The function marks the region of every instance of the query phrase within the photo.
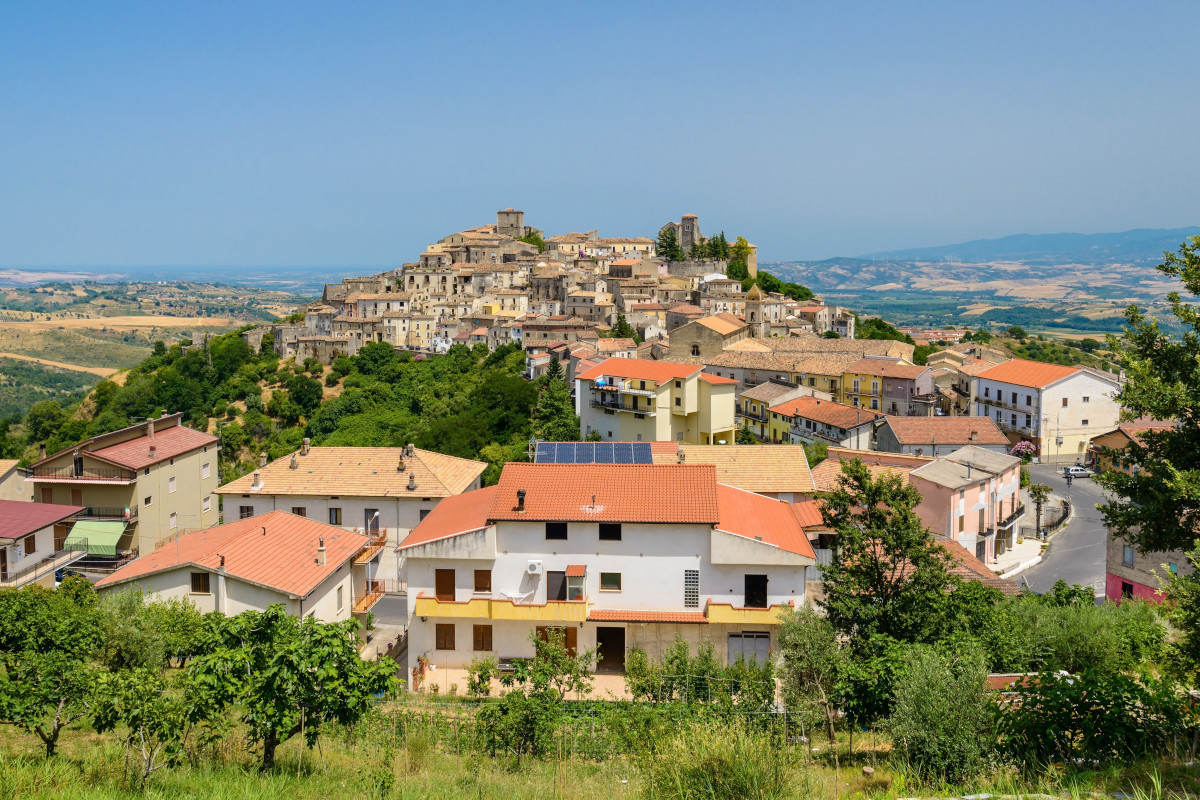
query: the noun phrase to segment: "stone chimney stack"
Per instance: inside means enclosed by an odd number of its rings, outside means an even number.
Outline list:
[[[308,436],[302,439],[300,451],[300,456],[307,456],[309,453],[311,444],[311,440]]]
[[[415,477],[415,473],[409,471],[409,478],[407,488],[410,491],[414,491],[417,487],[417,485]]]
[[[251,488],[253,489],[257,489],[261,488],[262,484],[261,477],[261,473],[257,470],[253,472],[253,480]]]
[[[259,467],[266,467],[268,458],[267,453],[264,451],[260,452],[259,461]]]
[[[317,564],[320,566],[326,566],[326,546],[325,548],[323,537],[319,537],[319,545],[317,549]]]
[[[146,438],[153,439],[155,430],[154,420],[151,420],[146,423]]]
[[[525,507],[526,489],[519,489],[517,492],[517,502],[518,500],[517,509],[518,512],[525,512]]]

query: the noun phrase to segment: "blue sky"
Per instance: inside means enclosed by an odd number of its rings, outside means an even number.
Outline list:
[[[498,207],[523,207],[529,222],[552,233],[598,228],[603,235],[651,235],[662,223],[685,212],[758,243],[762,260],[818,258],[1011,234],[1185,226],[1200,222],[1200,51],[1190,42],[1200,25],[1200,3],[597,3],[587,4],[317,3],[257,2],[59,4],[12,1],[0,4],[0,266],[201,265],[389,266],[414,259],[426,243],[464,227],[491,222]]]

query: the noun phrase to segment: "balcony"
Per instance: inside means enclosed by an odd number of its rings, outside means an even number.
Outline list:
[[[27,480],[38,482],[60,482],[64,483],[79,482],[88,482],[130,484],[136,481],[136,472],[131,470],[117,467],[86,467],[78,469],[73,466],[55,467],[34,467],[31,475]]]
[[[387,532],[374,534],[355,557],[354,564],[359,565],[364,565],[375,559],[382,551],[387,543]]]
[[[382,581],[374,580],[366,580],[364,588],[364,594],[354,600],[353,607],[353,613],[358,614],[367,612],[384,596],[384,586]]]
[[[421,617],[533,621],[544,622],[582,622],[586,620],[588,609],[588,600],[550,601],[542,604],[518,603],[506,598],[474,597],[465,601],[445,601],[419,594],[414,605],[414,614]]]
[[[136,522],[138,518],[138,506],[122,507],[97,507],[91,506],[84,509],[71,517],[72,520],[92,519],[97,520],[112,520]],[[125,515],[128,509],[128,516]]]
[[[656,416],[656,410],[652,407],[635,407],[623,404],[618,401],[592,399],[589,402],[590,407],[594,408],[603,409],[607,411],[619,411],[623,412],[641,414],[649,416]]]
[[[61,547],[49,556],[18,570],[7,569],[0,573],[0,588],[14,588],[23,586],[51,575],[58,569],[65,567],[87,556],[88,539],[71,539],[63,543]],[[35,556],[27,556],[31,561]]]
[[[997,526],[1000,529],[1005,529],[1010,527],[1019,521],[1024,517],[1025,511],[1024,505],[1019,505],[1015,511],[1007,517],[999,522]]]
[[[790,614],[794,609],[793,604],[777,604],[764,608],[736,607],[729,603],[716,603],[710,600],[705,606],[705,615],[710,624],[780,625],[781,611],[786,610]]]
[[[758,413],[757,414],[752,412],[744,410],[740,412],[740,416],[745,419],[764,423],[768,422],[768,416],[766,412]]]
[[[605,385],[593,385],[593,390],[604,392],[637,395],[651,397],[657,397],[657,390],[633,388],[627,384],[623,385],[610,378]]]

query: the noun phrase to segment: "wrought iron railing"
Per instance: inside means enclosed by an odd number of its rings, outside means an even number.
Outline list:
[[[53,467],[44,466],[32,468],[32,476],[35,480],[39,478],[54,479],[70,479],[83,481],[98,480],[123,480],[132,481],[137,479],[134,471],[116,467],[85,467],[77,469],[73,466]]]

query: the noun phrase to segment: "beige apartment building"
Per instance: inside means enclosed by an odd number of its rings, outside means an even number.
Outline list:
[[[31,465],[26,481],[34,487],[33,497],[36,502],[83,506],[79,518],[124,521],[127,529],[117,544],[117,551],[151,552],[161,543],[187,531],[210,527],[218,522],[218,506],[214,493],[218,484],[218,439],[183,425],[181,412],[84,440],[74,446],[45,457]]]
[[[576,410],[579,415],[582,437],[596,430],[604,441],[672,441],[690,444],[733,444],[736,432],[735,413],[735,380],[704,373],[702,366],[627,358],[610,358],[576,376]]]

